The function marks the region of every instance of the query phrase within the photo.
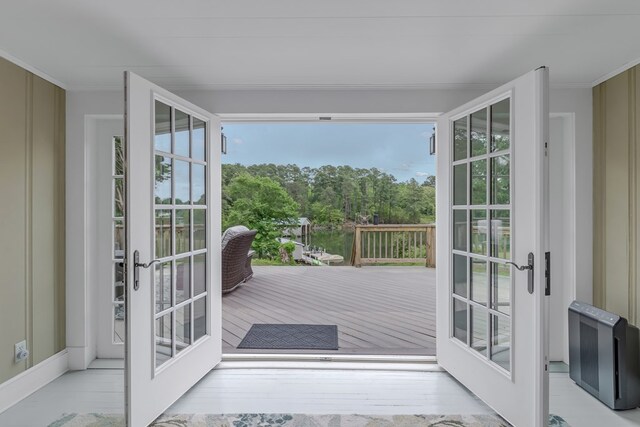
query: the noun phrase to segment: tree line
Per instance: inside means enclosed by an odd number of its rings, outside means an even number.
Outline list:
[[[379,222],[389,224],[414,224],[435,222],[435,176],[427,176],[421,184],[413,178],[405,182],[398,182],[393,175],[374,168],[369,169],[327,165],[316,168],[302,167],[292,164],[285,165],[263,164],[246,166],[239,164],[223,164],[222,169],[222,196],[223,226],[227,227],[245,221],[255,222],[261,219],[273,218],[283,224],[307,216],[315,226],[336,227],[351,223],[372,223],[374,215],[378,215]]]

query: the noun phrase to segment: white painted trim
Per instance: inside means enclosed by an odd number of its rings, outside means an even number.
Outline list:
[[[436,356],[424,356],[382,355],[357,355],[323,354],[263,354],[244,353],[240,354],[222,354],[222,362],[323,362],[376,363],[412,363],[437,364]]]
[[[0,414],[10,407],[68,371],[68,354],[66,349],[65,349],[33,367],[10,379],[0,385]]]
[[[640,58],[636,58],[638,59],[633,60],[610,72],[597,79],[592,83],[592,88],[625,71],[639,64],[640,64]]]
[[[341,362],[319,361],[223,361],[214,369],[299,369],[326,370],[362,370],[385,371],[403,371],[426,372],[444,372],[444,369],[437,364],[433,363],[386,363],[364,362]]]
[[[577,238],[578,238],[576,217],[577,213],[577,201],[576,154],[577,156],[576,138],[575,113],[550,113],[550,118],[563,118],[563,131],[569,130],[568,147],[568,156],[564,158],[564,167],[568,169],[571,179],[569,183],[568,193],[564,195],[569,201],[569,218],[573,219],[569,221],[570,233],[573,238],[567,242],[568,247],[565,253],[569,256],[564,261],[566,271],[569,275],[568,292],[564,295],[565,299],[564,302],[568,307],[569,303],[577,299],[577,281],[578,269],[576,252],[577,250]],[[568,331],[566,332],[563,353],[563,362],[569,364],[569,354]],[[553,277],[551,293],[553,293]]]
[[[442,113],[365,113],[361,114],[351,113],[271,113],[258,114],[233,113],[229,114],[218,114],[222,122],[305,122],[324,123],[347,122],[396,122],[400,123],[413,122],[435,122],[437,118]],[[330,117],[332,120],[320,120],[320,117]]]
[[[1,57],[7,60],[44,79],[63,89],[68,90],[68,86],[60,81],[52,77],[48,74],[32,66],[12,55],[5,51],[0,48],[0,57]]]

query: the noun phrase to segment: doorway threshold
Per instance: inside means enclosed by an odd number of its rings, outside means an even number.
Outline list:
[[[348,370],[371,370],[430,371],[439,372],[444,370],[438,364],[435,356],[374,355],[344,355],[322,354],[222,354],[222,361],[217,368],[222,369],[315,369]]]

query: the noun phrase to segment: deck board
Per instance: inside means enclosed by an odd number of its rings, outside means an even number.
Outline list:
[[[223,353],[278,353],[273,350],[242,350],[236,348],[253,323],[292,323],[337,324],[339,333],[339,351],[296,351],[296,353],[381,354],[435,355],[435,270],[422,267],[390,266],[353,267],[271,266],[255,266],[253,279],[223,297]]]

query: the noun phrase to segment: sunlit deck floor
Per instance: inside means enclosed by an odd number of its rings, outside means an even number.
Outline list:
[[[393,266],[389,267],[326,267],[296,266],[292,267],[265,266],[253,267],[255,277],[231,293],[223,296],[223,353],[321,353],[378,355],[385,354],[410,355],[435,355],[435,270],[422,267]],[[339,333],[339,351],[246,350],[236,348],[253,323],[282,323],[337,324]]]

